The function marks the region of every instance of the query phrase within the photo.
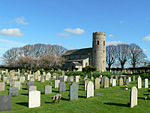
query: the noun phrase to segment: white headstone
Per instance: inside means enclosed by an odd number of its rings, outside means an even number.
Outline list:
[[[40,94],[41,96],[40,91],[29,91],[29,100],[28,107],[30,108],[39,107],[40,105]]]
[[[148,88],[148,79],[145,79],[145,88]]]
[[[140,75],[137,80],[137,87],[138,89],[142,88],[142,81]]]
[[[55,80],[55,88],[59,88],[59,86],[60,80]]]
[[[87,95],[86,93],[87,97],[88,98],[94,96],[94,85],[92,81],[89,81],[87,85]]]
[[[112,82],[112,86],[116,86],[116,79],[113,79]]]
[[[135,86],[131,88],[130,95],[130,107],[132,108],[137,105],[138,101],[138,91],[136,87]]]
[[[80,76],[76,76],[75,80],[77,84],[79,81]]]

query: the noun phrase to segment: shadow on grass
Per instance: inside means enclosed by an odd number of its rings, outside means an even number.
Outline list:
[[[77,96],[80,98],[86,98],[86,96]]]
[[[45,102],[45,104],[54,104],[54,102],[52,101],[48,102]]]
[[[138,97],[138,99],[146,100],[145,99],[144,97]]]
[[[16,103],[16,104],[28,107],[28,102],[20,102]]]
[[[104,104],[117,106],[125,107],[129,107],[129,104],[125,104],[117,103],[104,103]]]
[[[61,100],[69,101],[69,99],[62,97],[61,96]]]
[[[22,93],[24,94],[20,94],[23,95],[28,96],[28,94],[26,93]]]
[[[22,88],[22,90],[27,90],[27,88]]]
[[[59,91],[53,90],[52,91],[52,92],[59,93]]]

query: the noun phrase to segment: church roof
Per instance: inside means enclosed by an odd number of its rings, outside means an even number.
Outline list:
[[[72,55],[81,55],[79,54],[83,55],[81,54],[87,54],[88,56],[89,52],[91,55],[92,51],[92,48],[85,48],[81,49],[69,50],[64,54],[63,55],[63,56]]]

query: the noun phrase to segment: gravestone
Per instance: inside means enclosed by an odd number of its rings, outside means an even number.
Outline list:
[[[127,78],[126,80],[126,76],[124,76],[124,82],[126,82]]]
[[[0,91],[5,91],[5,82],[0,82]]]
[[[22,85],[21,85],[20,81],[15,81],[13,85],[13,87],[19,88],[17,89],[20,90],[22,89]]]
[[[37,90],[37,86],[29,86],[29,91],[36,91]]]
[[[119,78],[119,86],[122,86],[123,84],[123,78]]]
[[[76,76],[75,80],[77,84],[79,81],[80,76]]]
[[[66,90],[66,86],[65,82],[60,82],[59,87],[59,92],[65,92]]]
[[[104,79],[104,88],[110,87],[109,86],[109,79],[110,78],[106,77]]]
[[[40,107],[40,94],[41,96],[40,91],[29,91],[29,96],[28,103],[28,107],[31,108]]]
[[[52,86],[47,85],[46,87],[45,85],[45,92],[44,90],[45,94],[49,94],[52,93]]]
[[[90,80],[86,79],[84,81],[85,91],[87,89],[87,85],[89,81]]]
[[[70,100],[77,100],[78,98],[78,84],[76,83],[74,81],[70,87]]]
[[[95,89],[99,89],[100,87],[100,80],[101,79],[97,78],[95,80]]]
[[[25,77],[23,76],[21,77],[20,78],[20,82],[23,83],[25,82]]]
[[[55,88],[59,88],[60,80],[55,80]]]
[[[8,95],[1,95],[0,98],[0,111],[7,111],[12,110],[12,97]]]
[[[30,86],[34,86],[34,81],[29,81],[28,80],[27,85],[28,90]]]
[[[148,79],[145,79],[145,86],[143,87],[148,88]]]
[[[68,78],[68,76],[64,76],[64,82],[66,82]]]
[[[116,86],[116,79],[113,79],[112,84],[112,86]]]
[[[137,80],[137,87],[138,89],[142,88],[142,81],[140,75]]]
[[[19,91],[18,88],[14,87],[10,87],[9,90],[9,96],[18,96],[19,95]]]
[[[45,82],[45,77],[43,76],[41,76],[41,82]]]
[[[64,82],[64,76],[60,76],[59,78],[60,82]]]
[[[138,91],[136,87],[135,86],[131,88],[130,95],[130,107],[132,108],[137,105],[138,101]]]
[[[129,85],[129,79],[126,79],[126,85]]]
[[[135,76],[133,76],[133,81],[135,81]]]
[[[49,81],[50,77],[51,76],[47,75],[46,76],[45,80],[48,81]]]
[[[37,79],[39,80],[37,81],[41,81],[41,76],[39,74]]]
[[[73,82],[74,80],[74,76],[70,76],[70,81]]]
[[[94,85],[92,81],[89,81],[87,85],[86,97],[89,98],[89,97],[93,97],[94,95]]]
[[[129,82],[131,82],[131,77],[128,77]]]
[[[111,85],[113,81],[113,77],[111,77],[110,79],[110,83]]]

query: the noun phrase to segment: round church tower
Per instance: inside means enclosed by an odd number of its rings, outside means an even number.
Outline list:
[[[97,70],[98,71],[102,72],[106,70],[106,33],[104,32],[94,32],[93,34],[93,38],[92,53],[92,64]]]

